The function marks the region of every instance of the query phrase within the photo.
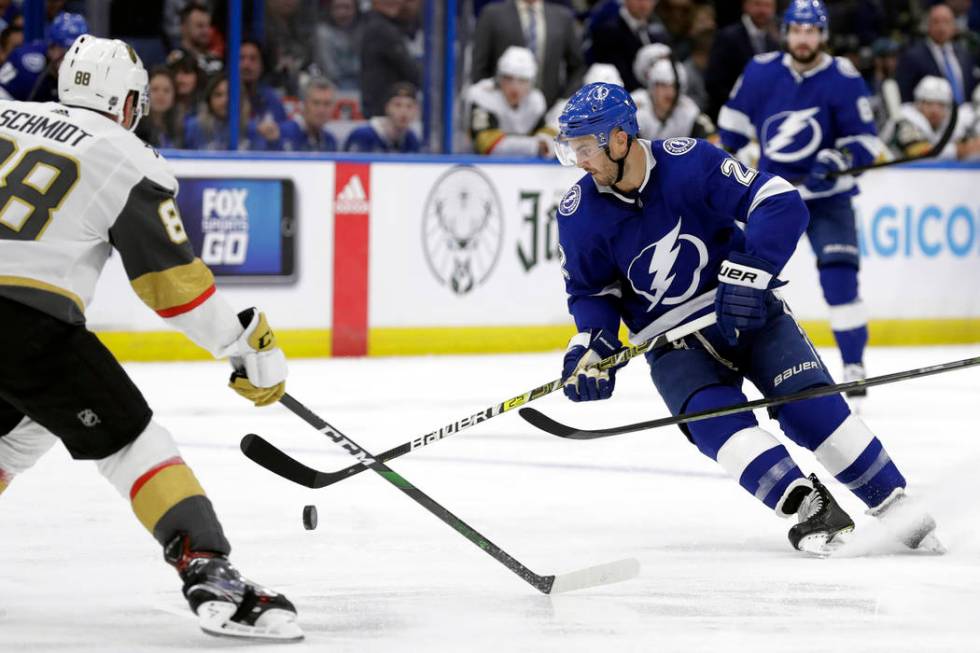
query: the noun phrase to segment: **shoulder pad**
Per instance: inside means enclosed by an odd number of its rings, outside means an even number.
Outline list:
[[[674,137],[662,141],[663,150],[668,154],[675,156],[679,156],[689,153],[697,144],[697,140],[692,138],[684,137]]]
[[[547,103],[543,93],[538,89],[536,88],[531,90],[529,97],[529,106],[538,114],[543,114],[547,109]]]
[[[582,181],[574,185],[567,191],[558,204],[558,214],[564,216],[571,216],[576,212],[580,204],[582,196]]]
[[[145,143],[132,133],[124,130],[122,138],[118,140],[118,145],[134,168],[136,175],[147,178],[176,194],[178,187],[177,180],[169,163],[151,146]]]
[[[845,57],[835,57],[836,66],[838,70],[843,76],[851,78],[860,78],[861,74],[855,67],[851,61]]]
[[[770,52],[758,54],[753,56],[753,61],[759,64],[767,64],[782,56],[782,52],[777,50]]]

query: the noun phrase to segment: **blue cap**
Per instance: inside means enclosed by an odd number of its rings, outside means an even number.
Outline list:
[[[790,24],[814,25],[823,31],[827,31],[829,24],[828,14],[822,0],[793,0],[783,15],[782,22],[784,28]]]
[[[84,17],[80,14],[65,12],[60,12],[53,20],[49,29],[47,39],[48,45],[55,45],[68,49],[80,35],[88,33],[88,26]]]

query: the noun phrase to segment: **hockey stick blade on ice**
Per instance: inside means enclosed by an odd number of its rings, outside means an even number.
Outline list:
[[[734,405],[602,429],[581,429],[561,423],[532,408],[522,408],[519,412],[522,418],[537,428],[550,434],[567,439],[588,440],[613,436],[666,426],[676,425],[763,408],[773,407],[796,401],[836,394],[850,390],[888,384],[908,379],[922,377],[980,365],[980,356],[957,361],[893,373],[856,381],[812,388],[782,397],[765,398]]]
[[[473,426],[547,395],[562,387],[564,379],[556,379],[534,389],[461,419],[381,453],[372,459],[384,463],[417,449],[439,441]],[[279,449],[274,468],[249,455],[244,438],[241,451],[253,461],[286,479],[310,488],[317,489],[325,487],[355,475],[367,469],[368,465],[360,462],[337,471],[329,472],[311,469]],[[659,347],[713,324],[716,318],[713,312],[638,345],[623,349],[596,364],[599,369],[606,369],[623,364],[651,349]],[[269,448],[274,446],[266,442]]]
[[[281,404],[308,424],[360,460],[396,488],[542,593],[551,594],[618,582],[635,577],[639,571],[639,562],[634,559],[625,559],[563,574],[543,576],[535,573],[415,486],[402,476],[378,460],[352,440],[326,422],[286,392],[280,400]],[[283,462],[280,452],[259,436],[250,433],[243,441],[243,451],[247,449],[250,457],[256,461],[270,455],[268,468],[272,469]]]

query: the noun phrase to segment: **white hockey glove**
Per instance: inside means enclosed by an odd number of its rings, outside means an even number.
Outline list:
[[[235,371],[232,373],[229,385],[234,391],[253,402],[257,406],[264,406],[277,402],[285,392],[285,381],[287,374],[287,366],[284,353],[277,346],[275,337],[263,313],[258,312],[256,308],[249,308],[239,313],[238,318],[244,328],[243,332],[237,340],[222,351],[222,356],[228,356]]]

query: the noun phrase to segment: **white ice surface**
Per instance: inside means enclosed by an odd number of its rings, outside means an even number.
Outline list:
[[[390,463],[393,467],[537,573],[555,573],[635,555],[643,565],[639,578],[621,584],[553,597],[542,595],[370,471],[320,491],[293,485],[250,463],[237,449],[245,432],[260,433],[315,468],[338,469],[350,463],[348,455],[281,407],[253,409],[224,387],[222,363],[127,365],[209,493],[234,545],[233,560],[245,573],[286,593],[296,604],[308,639],[302,644],[247,644],[210,638],[199,631],[157,546],[91,462],[72,462],[59,446],[0,498],[0,651],[224,651],[230,649],[356,651],[888,651],[980,651],[980,506],[977,489],[980,449],[975,423],[980,396],[980,368],[873,389],[863,415],[935,514],[950,553],[942,558],[906,554],[823,560],[803,557],[791,549],[784,534],[790,524],[767,511],[671,427],[592,442],[567,442],[535,431],[515,414],[506,414]],[[555,377],[561,354],[542,355],[293,361],[289,390],[362,446],[377,453]],[[608,426],[667,414],[640,360],[620,372],[616,397],[600,404],[573,405],[558,394],[535,402],[537,407],[574,424]],[[976,348],[871,349],[869,371],[878,374],[977,355]],[[829,485],[860,525],[867,520],[860,503],[832,479]],[[310,533],[301,524],[302,506],[317,504],[320,526]],[[789,444],[804,471],[818,470],[811,454]],[[836,367],[837,354],[825,351],[825,359]]]

